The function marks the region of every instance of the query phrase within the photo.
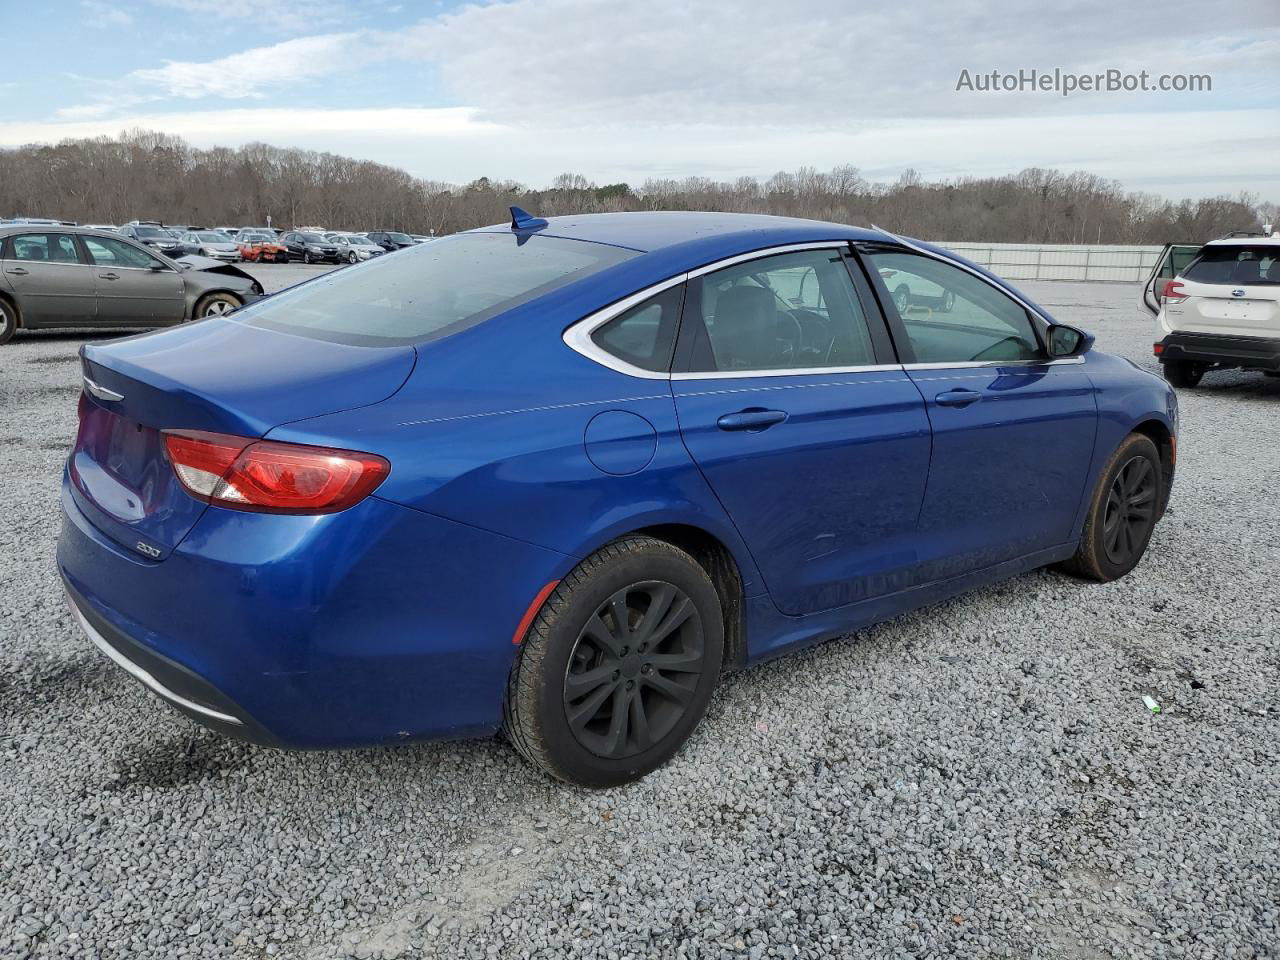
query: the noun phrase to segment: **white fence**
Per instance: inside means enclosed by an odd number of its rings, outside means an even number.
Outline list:
[[[998,244],[937,241],[937,245],[953,251],[985,267],[1007,280],[1067,280],[1141,282],[1147,279],[1161,251],[1162,246],[1073,245]]]

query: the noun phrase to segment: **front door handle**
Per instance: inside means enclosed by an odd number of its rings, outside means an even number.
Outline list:
[[[22,276],[30,275],[27,269],[20,267],[8,269],[6,272],[13,275]]]
[[[935,398],[935,402],[940,406],[963,407],[982,399],[982,394],[977,391],[957,388],[938,394]]]
[[[113,272],[108,272],[104,273],[100,273],[98,278],[109,280],[114,280],[119,279],[119,275]]]
[[[783,411],[758,408],[750,408],[738,412],[724,415],[717,420],[717,425],[721,430],[730,431],[760,431],[779,423],[787,419],[788,414]]]

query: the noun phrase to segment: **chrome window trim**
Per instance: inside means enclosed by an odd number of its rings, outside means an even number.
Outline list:
[[[920,255],[959,269],[969,273],[984,283],[1018,303],[1024,308],[1049,326],[1061,325],[1041,312],[1008,288],[996,283],[979,271],[963,263],[934,253],[905,238],[896,235],[873,224],[874,229],[889,237],[897,243]]]
[[[676,381],[731,379],[749,379],[769,377],[800,376],[814,376],[895,371],[903,371],[903,365],[895,363],[888,364],[874,364],[834,367],[791,368],[767,370],[684,372],[671,374],[671,380]]]
[[[601,348],[593,341],[591,336],[596,329],[653,296],[685,282],[689,275],[682,273],[645,288],[581,319],[564,331],[562,339],[567,346],[594,362],[620,373],[637,378],[655,380],[668,380],[671,376],[670,371],[650,371],[628,363]]]
[[[1030,360],[961,361],[909,363],[902,366],[907,370],[924,370],[969,369],[999,367],[1022,367],[1076,364],[1085,363],[1083,355],[1049,360],[1034,359]]]
[[[577,321],[566,329],[562,335],[563,342],[577,353],[615,372],[642,379],[658,380],[799,375],[811,375],[816,372],[861,372],[869,370],[898,368],[897,364],[847,368],[815,368],[788,370],[736,371],[719,371],[695,374],[649,371],[625,362],[597,346],[590,336],[596,329],[635,306],[665,290],[693,279],[740,263],[786,253],[817,249],[849,249],[849,239],[779,245],[737,255],[710,263],[651,285]]]
[[[89,622],[68,593],[67,598],[68,605],[74,618],[91,641],[116,664],[159,696],[196,713],[227,723],[242,727],[243,723],[239,718],[213,709],[185,698],[166,687],[142,667],[127,658],[113,647]]]

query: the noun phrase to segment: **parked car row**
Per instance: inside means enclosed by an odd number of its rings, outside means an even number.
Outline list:
[[[10,341],[18,328],[32,329],[62,327],[142,327],[165,326],[228,313],[264,295],[264,287],[255,279],[231,263],[183,255],[167,237],[155,237],[145,229],[129,234],[58,225],[0,225],[0,345]],[[196,241],[199,246],[217,250],[226,245],[222,241]]]
[[[228,262],[245,261],[254,262],[357,263],[379,255],[435,239],[431,236],[391,231],[331,231],[321,227],[301,227],[289,232],[266,226],[228,226],[214,227],[135,220],[123,225],[95,224],[84,225],[85,229],[116,232],[171,257],[197,255]],[[22,218],[8,221],[0,220],[0,226],[76,226],[73,222],[42,218]]]

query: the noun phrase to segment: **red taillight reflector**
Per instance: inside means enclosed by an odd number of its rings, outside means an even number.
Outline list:
[[[522,643],[524,637],[537,614],[550,595],[559,584],[560,580],[554,580],[545,585],[534,598],[515,630],[512,641],[515,646]]]
[[[164,431],[165,446],[177,477],[187,491],[199,499],[220,506],[249,511],[310,514],[336,512],[354,505],[374,490],[390,472],[390,464],[383,457],[354,451],[261,440],[206,431]]]
[[[1186,300],[1188,295],[1183,292],[1181,281],[1175,280],[1170,280],[1166,282],[1162,295],[1165,301],[1175,303],[1180,303]]]
[[[1159,356],[1163,353],[1164,345],[1161,341],[1153,344],[1153,355]]]

